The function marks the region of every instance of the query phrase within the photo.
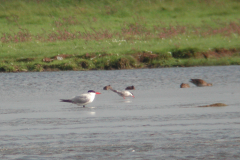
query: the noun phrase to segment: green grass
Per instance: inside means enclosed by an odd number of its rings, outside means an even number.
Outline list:
[[[218,0],[214,1],[202,0],[164,0],[160,1],[156,0],[123,0],[119,1],[103,0],[96,1],[90,0],[59,0],[55,1],[51,0],[35,0],[31,1],[25,0],[0,0],[0,23],[1,27],[0,56],[0,71],[4,72],[21,71],[67,70],[111,69],[121,69],[151,67],[192,66],[219,65],[228,65],[239,64],[240,24],[240,3],[235,0]],[[215,51],[218,48],[234,51],[234,55],[206,58],[195,56],[207,52]],[[71,56],[58,61],[52,57],[63,54]],[[52,62],[43,62],[43,58],[53,58]],[[93,55],[92,59],[84,55]],[[150,57],[156,55],[155,59]],[[142,59],[137,58],[141,55]]]

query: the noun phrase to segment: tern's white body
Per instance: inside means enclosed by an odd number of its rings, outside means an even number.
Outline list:
[[[85,105],[90,103],[93,102],[94,98],[95,100],[95,96],[96,94],[100,94],[101,93],[97,92],[91,90],[89,91],[87,92],[89,93],[82,94],[78,96],[76,96],[71,99],[61,99],[61,102],[67,102],[76,104],[80,106],[83,105],[81,106],[85,107]]]
[[[97,94],[94,93],[88,93],[84,94],[81,95],[77,96],[76,96],[71,99],[72,103],[74,103],[78,105],[85,105],[89,103],[93,102],[94,98],[95,100],[95,95]]]

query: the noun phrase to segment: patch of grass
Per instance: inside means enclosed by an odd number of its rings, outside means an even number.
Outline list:
[[[76,65],[81,68],[84,69],[91,69],[95,68],[95,66],[92,62],[91,60],[81,59],[77,59],[79,60],[75,60]]]
[[[35,60],[35,58],[17,58],[16,61],[19,62],[30,62]]]
[[[172,56],[175,58],[196,58],[200,56],[199,54],[198,56],[198,49],[196,48],[191,48],[177,49],[178,48],[174,49],[170,52],[172,52]]]
[[[122,57],[116,56],[105,56],[105,57],[97,59],[95,63],[97,68],[100,69],[107,69],[105,70],[114,69],[127,69],[134,68],[138,65],[135,63],[137,63],[135,59],[130,56],[120,56]]]
[[[16,70],[14,66],[12,65],[1,64],[0,67],[0,72],[15,72]]]
[[[0,71],[4,72],[19,71],[70,70],[109,69],[124,69],[144,67],[160,67],[183,66],[206,65],[224,65],[239,64],[238,58],[239,57],[240,29],[239,12],[240,4],[235,0],[225,0],[211,1],[189,0],[160,1],[152,0],[145,1],[133,0],[110,1],[108,0],[94,1],[82,0],[59,0],[55,1],[49,0],[30,0],[7,1],[1,0],[0,21],[1,28],[0,39],[0,59],[1,67]],[[49,62],[43,62],[43,58],[50,58]],[[63,56],[61,60],[57,60],[56,56]],[[237,57],[230,60],[226,58]]]

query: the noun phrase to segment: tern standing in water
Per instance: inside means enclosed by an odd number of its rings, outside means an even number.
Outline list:
[[[88,93],[82,94],[78,96],[73,97],[75,98],[69,99],[60,99],[62,103],[63,102],[67,102],[76,104],[80,106],[83,105],[84,108],[85,106],[85,105],[90,103],[93,102],[94,98],[95,100],[95,95],[97,94],[101,94],[101,93],[93,91],[94,90],[89,90]]]

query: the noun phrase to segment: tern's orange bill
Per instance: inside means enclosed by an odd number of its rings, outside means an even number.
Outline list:
[[[102,94],[99,92],[94,92],[97,94]]]

